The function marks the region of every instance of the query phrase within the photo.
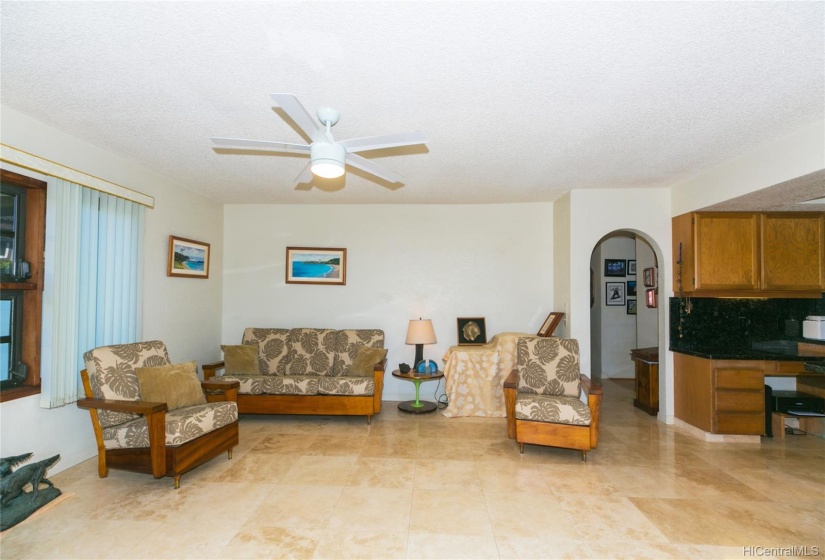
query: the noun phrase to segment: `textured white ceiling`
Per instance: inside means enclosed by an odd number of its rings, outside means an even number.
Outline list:
[[[245,2],[43,2],[0,2],[0,102],[61,130],[150,167],[211,198],[228,203],[476,203],[553,200],[572,188],[668,187],[825,117],[825,4],[821,2]],[[377,161],[406,178],[406,187],[392,191],[356,173],[307,191],[294,191],[294,179],[306,162],[297,157],[216,154],[209,139],[214,135],[301,143],[301,137],[279,117],[269,93],[294,93],[312,113],[320,105],[332,105],[343,113],[333,132],[338,139],[421,130],[431,139],[427,150],[387,151]]]

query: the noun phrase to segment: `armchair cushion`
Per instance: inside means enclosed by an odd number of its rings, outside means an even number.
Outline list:
[[[168,410],[174,410],[185,407],[206,403],[206,399],[196,372],[196,366],[195,361],[185,363],[165,365],[161,366],[136,368],[135,373],[138,379],[142,400],[152,402],[162,402],[167,404]]]
[[[367,377],[372,378],[375,364],[385,359],[387,354],[387,349],[381,348],[375,348],[363,346],[359,346],[348,372],[348,377]]]
[[[587,404],[583,403],[579,398],[571,397],[544,395],[537,395],[526,393],[520,393],[516,396],[515,409],[515,418],[522,420],[536,421],[587,426],[591,423],[591,412]]]
[[[573,339],[529,337],[522,337],[517,342],[518,393],[572,397],[578,398],[580,394],[579,346],[577,340]]]
[[[235,422],[238,418],[237,404],[233,401],[209,403],[167,411],[165,419],[165,445],[170,446],[177,446],[197,438],[207,433]],[[141,417],[120,425],[103,429],[103,438],[106,449],[139,448],[149,447],[148,423],[145,417]]]
[[[84,360],[94,398],[135,401],[140,399],[139,383],[133,368],[140,367],[152,367],[170,364],[168,353],[164,342],[152,341],[100,347],[84,353]],[[138,415],[120,412],[100,410],[98,416],[102,428],[119,424],[137,418]]]
[[[244,344],[240,345],[220,345],[224,354],[225,370],[227,374],[254,375],[260,375],[259,368],[258,346],[251,344]]]

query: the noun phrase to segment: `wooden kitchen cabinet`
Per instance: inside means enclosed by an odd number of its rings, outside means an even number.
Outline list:
[[[822,248],[825,244],[825,215],[814,212],[807,213],[768,213],[760,216],[762,283],[762,290],[825,290],[825,253]]]
[[[726,360],[711,360],[674,352],[674,377],[675,417],[709,433],[732,435],[763,435],[765,431],[764,377],[767,369],[773,369],[773,361],[769,368],[764,361]]]
[[[825,216],[821,213],[692,212],[673,218],[674,293],[690,296],[750,296],[801,297],[818,298],[825,287]]]

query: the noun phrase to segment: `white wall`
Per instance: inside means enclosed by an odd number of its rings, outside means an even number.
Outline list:
[[[644,236],[651,244],[660,264],[660,281],[663,286],[671,286],[670,256],[671,252],[671,207],[670,192],[666,189],[584,189],[572,191],[566,196],[570,199],[562,205],[557,205],[557,213],[569,214],[569,241],[570,263],[564,273],[568,275],[570,315],[569,335],[580,340],[582,372],[591,372],[590,307],[590,284],[589,275],[591,255],[601,238],[614,231],[625,230]],[[660,385],[660,419],[672,423],[673,411],[672,378],[672,355],[667,352],[668,333],[666,307],[659,315]],[[660,292],[660,298],[671,295],[669,291],[666,295]]]
[[[155,197],[155,208],[147,211],[145,249],[143,339],[161,339],[166,343],[173,361],[195,360],[202,363],[220,358],[220,327],[221,323],[223,218],[221,205],[194,193],[147,168],[68,135],[7,107],[0,109],[0,141],[5,144]],[[63,459],[49,472],[56,473],[97,454],[88,412],[78,409],[73,405],[51,410],[39,408],[39,395],[2,403],[0,410],[0,457],[34,451],[36,459],[60,453]],[[168,238],[171,234],[210,243],[212,260],[209,280],[166,278]]]
[[[628,281],[634,281],[636,276],[610,277],[604,276],[604,259],[634,260],[636,256],[635,249],[635,238],[620,235],[610,237],[601,242],[594,251],[595,259],[591,259],[590,263],[595,273],[595,292],[599,293],[600,320],[598,325],[600,345],[596,347],[591,340],[591,358],[598,355],[600,367],[598,372],[592,367],[594,377],[609,378],[634,378],[634,368],[629,356],[630,350],[637,348],[636,325],[636,315],[628,314],[626,304],[621,306],[607,305],[606,282],[622,282],[626,290]],[[634,299],[625,291],[625,300]],[[591,308],[591,322],[593,317]]]
[[[657,301],[657,308],[647,308],[646,303],[646,290],[643,273],[645,268],[654,268],[654,279],[657,265],[653,250],[644,239],[636,237],[636,260],[637,272],[635,277],[637,282],[637,290],[636,341],[638,348],[644,348],[658,346],[659,338],[658,320],[661,302]]]
[[[403,344],[409,320],[420,317],[432,319],[438,343],[424,347],[424,357],[440,362],[447,349],[456,343],[456,318],[461,317],[485,317],[488,339],[501,331],[536,331],[553,308],[553,205],[549,203],[441,206],[351,205],[230,205],[225,207],[223,326],[222,342],[238,344],[245,327],[288,327],[377,328],[385,331],[389,370],[413,361],[414,347]],[[303,285],[285,284],[285,247],[342,247],[347,249],[346,286]],[[406,400],[414,397],[413,384],[387,376],[383,400]],[[422,384],[422,397],[432,401],[435,383]]]

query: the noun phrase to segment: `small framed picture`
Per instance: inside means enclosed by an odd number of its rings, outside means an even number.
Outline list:
[[[636,275],[636,260],[628,260],[627,263],[627,275]]]
[[[481,345],[487,343],[486,333],[485,318],[457,318],[457,339],[459,345]]]
[[[627,314],[636,315],[637,313],[637,300],[635,299],[628,299],[626,304]]]
[[[209,275],[210,253],[210,244],[202,242],[170,235],[167,269],[167,276],[208,279]]]
[[[326,248],[286,247],[286,284],[295,284],[346,285],[346,248]]]
[[[536,335],[542,337],[547,337],[551,336],[564,316],[564,313],[560,312],[551,312],[545,320]]]
[[[622,277],[626,276],[626,269],[627,261],[622,259],[605,259],[604,270],[604,276],[609,277]]]
[[[636,297],[637,293],[637,289],[636,286],[637,282],[635,280],[633,281],[628,281],[626,282],[627,286],[627,290],[626,291],[627,297]]]
[[[645,287],[655,287],[655,269],[651,267],[652,268],[647,268],[643,269],[643,282]]]
[[[645,294],[646,298],[646,307],[651,308],[657,308],[657,298],[656,289],[651,288],[646,290]]]
[[[606,282],[606,291],[605,304],[608,306],[624,306],[626,303],[626,286],[625,282]]]

